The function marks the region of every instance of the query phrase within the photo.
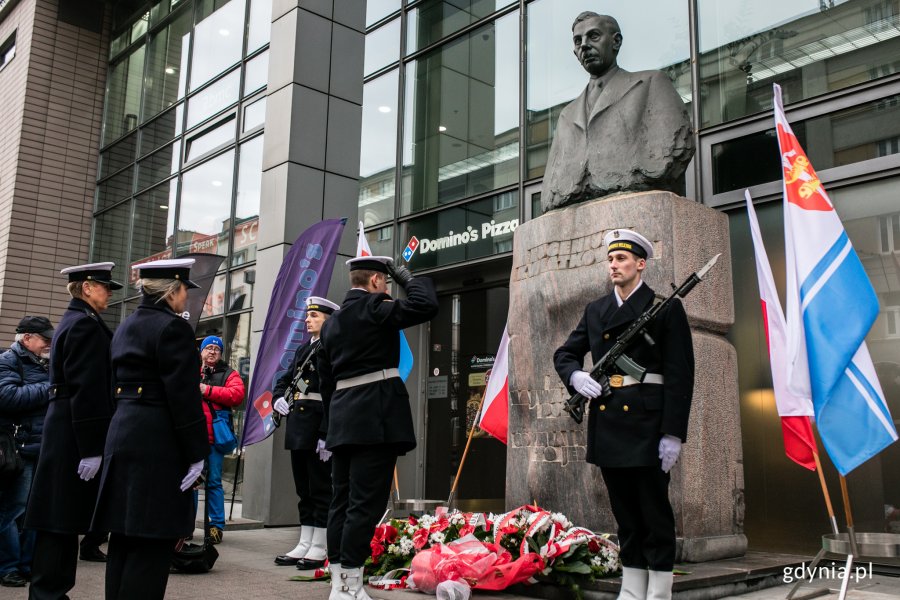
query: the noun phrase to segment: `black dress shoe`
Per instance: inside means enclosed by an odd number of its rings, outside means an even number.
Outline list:
[[[80,560],[92,562],[107,562],[107,557],[99,548],[95,547],[91,548],[82,548],[79,556]]]
[[[321,560],[313,560],[304,558],[297,561],[296,566],[297,570],[313,570],[323,568],[325,565],[325,559]]]
[[[300,559],[296,558],[286,555],[278,555],[274,560],[274,564],[281,566],[295,566]]]
[[[12,571],[0,577],[0,586],[9,587],[24,587],[27,585],[27,581],[16,571]]]

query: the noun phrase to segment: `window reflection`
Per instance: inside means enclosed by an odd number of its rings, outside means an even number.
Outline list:
[[[131,134],[101,154],[101,158],[99,178],[105,177],[120,170],[134,161],[135,157],[135,147],[137,139],[137,134]]]
[[[365,36],[364,75],[368,75],[398,60],[400,52],[400,19],[398,18],[370,33]]]
[[[250,105],[245,105],[242,127],[242,132],[249,132],[265,123],[266,101],[266,97],[264,96]]]
[[[201,317],[202,318],[223,314],[225,309],[226,285],[227,273],[221,273],[214,278],[208,294],[203,306]]]
[[[562,109],[585,89],[589,77],[573,54],[572,25],[576,16],[585,10],[608,14],[616,18],[623,32],[623,44],[617,59],[619,66],[630,71],[656,69],[666,71],[685,103],[691,102],[688,13],[685,4],[666,0],[638,2],[619,0],[598,6],[596,0],[568,0],[564,2],[539,0],[528,5],[526,122],[527,168],[526,178],[531,179],[543,175],[555,126]]]
[[[402,184],[402,213],[406,214],[518,182],[518,13],[512,13],[444,46],[407,66]]]
[[[247,55],[268,43],[270,39],[271,27],[271,16],[272,0],[251,0],[248,20],[247,33]]]
[[[134,181],[134,166],[130,165],[129,167],[117,174],[99,184],[97,190],[97,210],[101,210],[118,202],[128,197],[132,194]]]
[[[205,129],[196,135],[188,138],[187,145],[186,162],[194,160],[215,149],[234,141],[236,133],[236,115],[232,113],[211,127]]]
[[[183,73],[186,62],[191,23],[190,11],[184,11],[172,23],[152,36],[148,45],[147,68],[143,89],[144,103],[142,121],[146,121],[163,110],[173,105],[184,93],[184,86],[179,84],[183,79]]]
[[[395,70],[365,84],[363,100],[361,138],[360,171],[359,216],[366,227],[391,219],[394,215],[396,151],[399,71]]]
[[[230,273],[231,282],[227,310],[232,312],[250,308],[253,306],[253,294],[256,281],[256,267],[252,266],[246,268],[234,270]]]
[[[258,136],[240,146],[240,152],[237,195],[235,209],[235,225],[232,264],[238,265],[256,260],[256,255],[262,171],[263,136]]]
[[[171,258],[172,215],[174,215],[174,206],[177,187],[175,180],[171,182],[154,188],[136,197],[129,263],[127,278],[130,284],[137,280],[137,271],[132,271],[130,267],[149,261]]]
[[[703,126],[709,126],[772,108],[772,82],[782,85],[786,104],[896,73],[900,68],[896,58],[900,53],[900,12],[896,2],[868,0],[829,2],[781,2],[769,0],[754,3],[752,10],[736,10],[732,4],[705,0],[700,0],[698,7],[700,50],[699,66],[704,94],[701,110]]]
[[[368,27],[400,9],[401,0],[368,0],[366,6],[366,27]]]
[[[195,89],[240,60],[243,43],[244,19],[245,3],[241,0],[231,0],[197,24],[194,30],[194,42],[191,61],[190,88]]]
[[[407,39],[407,55],[426,47],[471,24],[494,13],[498,10],[515,2],[515,0],[426,0],[408,12]],[[564,4],[569,4],[570,0]]]
[[[170,145],[141,160],[138,164],[138,189],[144,189],[170,176],[178,171],[180,155],[181,141],[179,140]]]
[[[189,99],[188,103],[187,130],[234,103],[238,100],[238,91],[240,80],[240,70],[236,69],[226,76]]]
[[[110,67],[107,83],[103,135],[103,144],[109,143],[137,127],[140,110],[141,92],[144,65],[145,49],[142,45],[120,61]]]
[[[94,220],[93,245],[92,250],[92,262],[101,262],[110,261],[120,265],[127,264],[126,253],[130,231],[131,211],[131,203],[129,202],[116,207],[97,216]],[[117,300],[123,298],[123,290],[112,291],[112,298]]]
[[[247,62],[245,68],[245,77],[243,85],[243,96],[247,96],[260,89],[266,86],[268,75],[269,54],[268,49]]]
[[[792,128],[818,171],[900,153],[900,95],[894,95],[880,100],[804,121],[792,123]],[[712,147],[713,192],[720,193],[778,180],[782,177],[778,144],[774,128],[717,144]]]
[[[140,155],[144,155],[164,145],[171,140],[177,135],[181,133],[181,127],[183,119],[183,103],[174,108],[164,113],[150,123],[141,128],[141,142]]]
[[[234,159],[234,149],[227,152],[188,171],[183,175],[181,198],[178,211],[178,230],[176,236],[176,251],[178,255],[193,252],[200,252],[227,255],[231,225],[231,206]]]

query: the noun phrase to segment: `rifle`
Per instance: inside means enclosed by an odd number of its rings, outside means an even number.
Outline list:
[[[305,393],[308,387],[305,381],[302,380],[302,376],[305,369],[318,350],[321,344],[320,340],[316,340],[310,352],[304,361],[298,368],[295,376],[286,389],[284,397],[288,402],[291,409],[294,403],[294,393]],[[273,425],[277,428],[280,426],[282,415],[273,409],[272,414]]]
[[[700,271],[691,274],[678,288],[672,283],[673,293],[666,298],[652,305],[621,334],[617,338],[614,344],[592,368],[589,374],[596,382],[611,373],[615,366],[642,383],[647,371],[625,354],[627,347],[641,335],[652,347],[656,343],[646,330],[652,320],[678,297],[685,297],[703,278],[716,263],[721,254],[716,254]],[[587,398],[577,392],[566,401],[564,409],[579,425],[583,420]]]

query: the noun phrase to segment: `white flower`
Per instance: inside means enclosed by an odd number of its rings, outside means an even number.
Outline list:
[[[551,520],[566,529],[572,528],[572,524],[564,514],[560,513],[551,513]]]
[[[445,540],[445,534],[442,532],[438,532],[431,534],[429,539],[432,544],[442,544]]]
[[[399,546],[400,553],[404,556],[408,556],[414,549],[414,544],[411,538],[404,537],[400,539]]]
[[[400,553],[400,548],[395,544],[390,544],[387,550],[389,554],[393,554],[395,555]]]
[[[454,511],[449,517],[449,521],[451,525],[463,525],[466,523],[466,519],[463,513],[458,511]]]
[[[418,524],[420,528],[430,528],[430,526],[436,522],[435,518],[429,515],[424,515],[419,519]]]
[[[419,529],[419,526],[411,523],[405,527],[405,531],[410,534],[412,534]]]

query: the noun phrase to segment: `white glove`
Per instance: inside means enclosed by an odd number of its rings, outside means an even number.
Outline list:
[[[201,460],[191,464],[185,477],[184,477],[180,486],[180,490],[183,492],[192,487],[200,475],[204,465],[204,461]]]
[[[680,455],[682,443],[680,439],[674,436],[666,434],[661,439],[659,443],[659,457],[661,461],[661,467],[664,472],[668,473],[673,467],[677,461]]]
[[[603,394],[603,386],[592,378],[587,372],[578,370],[573,372],[570,378],[570,385],[579,393],[586,398],[593,399]]]
[[[284,397],[280,397],[275,400],[273,405],[273,409],[277,412],[283,416],[287,416],[290,411],[290,407],[288,403]]]
[[[320,439],[317,444],[316,451],[320,458],[323,462],[327,462],[331,457],[332,453],[325,448],[326,444],[325,440]]]
[[[100,468],[102,460],[101,456],[82,458],[77,469],[77,473],[82,480],[89,481],[97,474]]]

